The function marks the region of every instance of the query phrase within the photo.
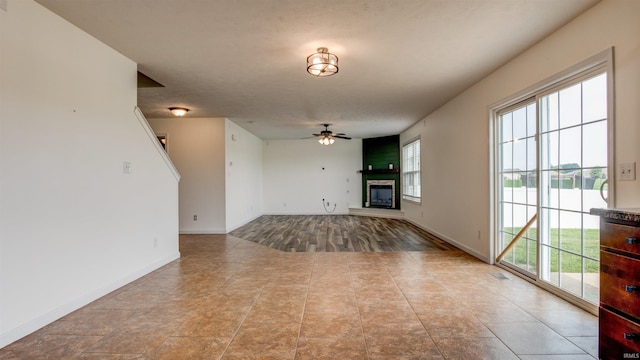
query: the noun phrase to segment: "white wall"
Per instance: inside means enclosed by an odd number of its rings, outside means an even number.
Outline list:
[[[264,142],[264,213],[269,214],[326,214],[322,199],[331,204],[325,208],[337,214],[348,214],[348,207],[361,207],[361,174],[357,172],[362,166],[362,139],[354,139],[350,141],[337,140],[332,146],[323,146],[313,139],[303,140],[270,140]]]
[[[264,141],[228,119],[218,118],[164,118],[148,120],[156,134],[167,134],[168,153],[182,177],[180,183],[180,233],[227,233],[264,214],[326,214],[330,211],[336,214],[348,214],[348,206],[359,207],[361,203],[361,175],[357,172],[362,166],[362,140],[338,141],[330,146],[322,146],[313,139],[297,140],[276,140]],[[324,210],[322,199],[331,203]],[[198,221],[193,221],[193,215],[198,215]]]
[[[179,195],[179,225],[180,233],[210,233],[219,234],[226,233],[225,202],[225,118],[177,118],[148,119],[156,134],[167,134],[168,154],[181,175]],[[197,220],[193,219],[197,214]]]
[[[610,47],[615,46],[615,153],[616,163],[640,161],[640,143],[636,142],[640,129],[638,118],[640,111],[640,37],[640,0],[604,0],[570,23],[508,63],[401,134],[401,143],[419,134],[422,139],[422,206],[403,202],[402,206],[409,220],[446,238],[486,261],[490,260],[492,242],[489,237],[490,221],[490,172],[489,155],[490,147],[488,106],[539,82]],[[637,181],[616,182],[615,205],[619,207],[640,207],[640,188]]]
[[[178,182],[133,114],[136,103],[136,64],[32,1],[22,0],[9,2],[8,12],[0,10],[0,320],[0,348],[9,343],[178,257],[178,224],[177,220]],[[123,174],[124,161],[132,162],[132,174]]]
[[[226,177],[225,181],[226,195],[226,231],[229,232],[255,219],[263,214],[263,175],[262,156],[263,144],[262,140],[233,122],[226,120],[226,139],[225,143],[226,163]]]

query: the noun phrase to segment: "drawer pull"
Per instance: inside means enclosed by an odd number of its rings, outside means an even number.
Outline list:
[[[639,338],[638,334],[634,333],[624,333],[624,339],[627,340],[637,340]]]
[[[640,239],[633,237],[628,237],[627,239],[626,237],[626,242],[629,244],[635,245],[640,243]]]
[[[638,286],[630,285],[626,285],[625,288],[626,291],[629,292],[635,292],[639,290]]]

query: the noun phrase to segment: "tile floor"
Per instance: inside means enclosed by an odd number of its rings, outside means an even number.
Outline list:
[[[597,358],[597,318],[499,268],[485,264],[459,251],[340,253],[284,253],[227,235],[181,235],[181,259],[147,275],[26,337],[0,350],[0,359],[344,359],[552,359],[577,360]],[[499,280],[490,274],[503,272],[509,280]]]

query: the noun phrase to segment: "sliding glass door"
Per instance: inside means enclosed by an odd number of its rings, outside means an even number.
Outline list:
[[[607,80],[604,72],[559,89],[555,89],[539,98],[541,147],[540,166],[541,201],[540,212],[540,247],[542,264],[540,278],[568,292],[594,303],[598,302],[599,282],[599,218],[589,214],[590,209],[606,207],[607,187]]]
[[[594,304],[598,303],[599,265],[599,218],[588,214],[591,208],[606,207],[608,163],[607,74],[603,69],[584,74],[522,102],[499,111],[496,118],[497,189],[496,193],[497,249],[499,253],[509,247],[501,261],[503,265],[510,267],[536,280],[541,281]]]
[[[504,250],[523,229],[528,222],[537,214],[538,191],[537,184],[537,148],[536,143],[537,125],[536,104],[535,99],[530,99],[511,107],[503,110],[498,115],[499,129],[498,151],[499,155],[498,170],[499,192],[498,205],[500,224],[498,232],[500,249]],[[532,277],[537,273],[537,235],[534,225],[525,230],[522,235],[511,247],[503,257],[503,261]]]

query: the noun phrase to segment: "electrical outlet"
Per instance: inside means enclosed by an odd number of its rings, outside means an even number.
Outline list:
[[[197,215],[194,215],[193,218],[194,221],[197,221],[198,220]]]
[[[618,180],[623,181],[631,181],[635,180],[636,177],[635,172],[635,162],[631,162],[633,163],[622,163],[619,165],[618,172],[618,176],[619,174]]]

